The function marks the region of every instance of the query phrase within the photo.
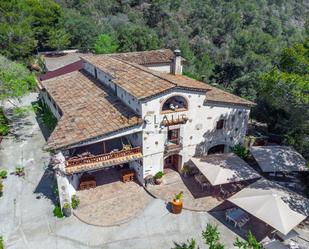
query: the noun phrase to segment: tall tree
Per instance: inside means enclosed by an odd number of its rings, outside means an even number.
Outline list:
[[[0,55],[0,100],[9,99],[20,98],[29,91],[35,88],[36,82],[34,75],[23,65],[19,63],[13,62]]]
[[[285,141],[291,145],[293,145],[307,158],[309,158],[309,108],[309,40],[301,44],[298,43],[291,47],[284,49],[281,56],[279,65],[267,73],[264,73],[261,78],[260,89],[260,102],[255,114],[258,119],[267,123],[270,131],[285,136]]]
[[[37,49],[41,50],[46,48],[45,45],[46,45],[52,30],[62,29],[63,12],[61,6],[52,0],[4,0],[0,2],[0,53],[12,59],[22,59],[31,56]]]
[[[102,34],[100,35],[99,35],[95,43],[94,44],[94,52],[97,54],[102,54],[113,53],[117,51],[118,46],[115,40],[110,36],[106,34]]]
[[[156,33],[152,30],[145,26],[138,26],[134,25],[132,26],[125,26],[118,30],[117,34],[117,38],[119,46],[119,50],[122,52],[135,51],[140,51],[157,49],[161,47],[161,43]]]
[[[70,35],[63,29],[53,29],[48,32],[48,34],[49,38],[46,43],[46,47],[47,46],[58,51],[63,49],[67,48],[70,43]]]

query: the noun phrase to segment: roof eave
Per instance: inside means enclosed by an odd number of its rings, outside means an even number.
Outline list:
[[[256,103],[252,102],[245,103],[231,102],[224,101],[222,100],[223,101],[219,100],[212,100],[206,99],[205,102],[214,103],[218,103],[230,105],[239,106],[243,106],[250,107],[250,108],[257,105]]]
[[[112,131],[98,135],[94,137],[88,138],[77,142],[64,145],[60,145],[58,146],[54,143],[49,143],[49,141],[48,140],[44,147],[45,150],[52,150],[56,151],[69,149],[74,146],[78,145],[78,144],[90,141],[96,138],[98,138],[98,139],[103,136],[107,136],[117,132],[123,131],[135,127],[133,126],[138,126],[143,124],[143,120],[141,119],[140,118],[140,122],[136,124],[135,124],[122,128]]]

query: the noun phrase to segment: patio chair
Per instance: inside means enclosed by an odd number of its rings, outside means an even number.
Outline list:
[[[224,199],[225,199],[229,196],[229,192],[228,191],[224,189],[220,186],[220,196],[221,194]]]
[[[300,248],[298,243],[297,243],[294,241],[290,241],[289,246],[290,249],[299,249]]]
[[[209,183],[205,177],[205,176],[201,174],[196,174],[198,175],[194,175],[194,178],[199,185],[200,185],[203,191],[206,186],[206,189],[209,189],[210,188],[210,184]]]

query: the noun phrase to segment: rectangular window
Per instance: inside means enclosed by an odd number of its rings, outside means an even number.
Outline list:
[[[219,130],[223,129],[225,120],[223,119],[219,119],[221,120],[217,121],[216,129]]]

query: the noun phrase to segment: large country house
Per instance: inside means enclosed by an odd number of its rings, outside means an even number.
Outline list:
[[[184,60],[181,56],[179,50],[171,51],[166,49],[162,50],[115,54],[103,55],[84,55],[80,56],[82,64],[80,70],[70,70],[66,73],[57,74],[40,82],[41,88],[40,97],[47,104],[58,121],[57,125],[48,140],[47,147],[55,153],[54,162],[56,162],[59,180],[70,195],[80,188],[81,179],[85,174],[94,176],[99,171],[105,170],[108,175],[108,168],[127,167],[134,171],[136,179],[143,184],[146,177],[152,176],[168,167],[172,167],[179,171],[192,157],[220,152],[227,152],[230,147],[243,142],[246,132],[250,109],[253,103],[217,88],[182,75],[182,71]]]

